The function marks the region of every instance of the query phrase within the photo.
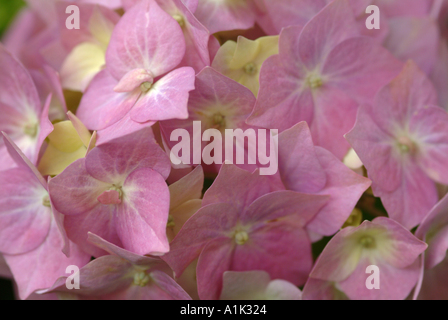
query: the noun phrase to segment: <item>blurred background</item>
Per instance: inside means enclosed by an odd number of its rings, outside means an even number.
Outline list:
[[[18,12],[26,5],[24,1],[20,0],[0,0],[0,40],[8,27],[11,23]],[[0,278],[0,300],[12,300],[15,298],[14,295],[13,285],[11,281]]]

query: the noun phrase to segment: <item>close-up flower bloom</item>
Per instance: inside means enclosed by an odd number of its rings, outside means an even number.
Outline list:
[[[267,314],[279,316],[289,309],[258,300],[302,300],[413,300],[448,300],[448,0],[0,0],[0,300],[178,300],[162,310],[167,315]],[[200,300],[215,300],[204,307]],[[227,303],[246,299],[248,304]]]

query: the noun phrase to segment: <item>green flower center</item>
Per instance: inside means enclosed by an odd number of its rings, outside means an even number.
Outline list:
[[[257,68],[255,64],[251,62],[251,63],[246,64],[244,68],[245,73],[250,75],[254,75],[257,71]]]
[[[372,249],[376,247],[376,243],[374,238],[370,236],[364,236],[360,239],[360,243],[363,247],[368,249]]]

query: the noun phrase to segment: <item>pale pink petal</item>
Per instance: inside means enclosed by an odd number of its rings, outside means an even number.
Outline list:
[[[162,260],[145,256],[141,256],[121,248],[111,243],[92,233],[88,233],[88,241],[98,247],[110,253],[128,261],[129,262],[135,265],[146,266],[152,266],[152,265],[156,266],[159,264],[163,264]]]
[[[159,7],[157,3],[153,0],[142,0],[126,12],[119,22],[114,30],[106,55],[106,60],[108,68],[113,76],[118,80],[122,78],[127,72],[133,69],[142,68],[146,70],[152,74],[154,78],[164,74],[170,71],[180,63],[185,53],[185,41],[180,26],[175,20]]]
[[[287,189],[302,192],[312,193],[320,191],[325,186],[327,178],[323,168],[319,161],[316,161],[316,154],[312,138],[308,126],[306,122],[302,122],[283,132],[279,136],[279,171],[283,182]]]
[[[415,112],[409,124],[411,132],[415,132],[420,139],[419,144],[419,151],[417,160],[421,167],[430,178],[437,182],[444,184],[448,184],[448,115],[446,111],[438,107],[428,106]]]
[[[199,0],[198,6],[195,12],[195,15],[201,23],[203,23],[212,34],[221,31],[240,29],[249,29],[255,24],[255,9],[251,1],[238,2],[226,0],[217,2],[213,0]]]
[[[155,141],[151,128],[146,128],[137,132],[118,138],[96,147],[87,155],[86,162],[86,170],[96,179],[113,184],[124,179],[137,168],[152,168],[161,174],[166,179],[169,175],[171,168],[170,162],[167,156]]]
[[[324,188],[317,194],[324,195],[329,195],[330,197],[325,206],[320,210],[312,221],[307,225],[307,229],[326,236],[330,236],[336,233],[348,218],[358,201],[371,184],[371,181],[356,173],[349,169],[332,154],[328,151],[320,147],[316,147],[316,153],[319,160],[324,169],[327,176],[327,182]]]
[[[356,37],[358,38],[349,39],[334,47],[328,57],[322,70],[323,74],[328,78],[328,84],[348,93],[350,97],[360,103],[372,103],[375,96],[380,88],[386,85],[399,74],[403,67],[403,64],[392,56],[389,52],[369,38],[363,37]]]
[[[223,273],[226,271],[232,270],[232,260],[234,252],[232,240],[228,238],[216,238],[208,243],[203,249],[198,261],[197,272],[198,293],[201,300],[217,300],[222,289]]]
[[[141,90],[138,89],[128,93],[118,93],[113,90],[117,84],[117,80],[114,79],[107,70],[103,70],[95,76],[86,92],[84,94],[76,115],[86,126],[89,130],[99,130],[104,129],[116,123],[124,117],[134,105],[141,94]]]
[[[380,271],[380,289],[375,289],[371,290],[367,289],[365,282],[369,274],[366,273],[366,268],[372,263],[366,259],[365,261],[361,261],[355,271],[344,281],[339,284],[340,288],[344,291],[351,300],[404,300],[411,292],[411,291],[416,284],[419,276],[419,261],[417,260],[409,267],[399,269],[387,264],[380,263],[376,264]]]
[[[142,92],[142,95],[130,112],[131,119],[140,123],[150,121],[174,119],[184,119],[188,118],[188,111],[187,107],[189,92],[194,90],[195,73],[193,68],[187,67],[183,67],[173,71],[156,82],[146,94]]]
[[[298,47],[294,50],[297,50],[304,64],[311,70],[323,62],[333,49],[340,43],[350,38],[359,36],[358,30],[353,12],[348,2],[339,0],[332,2],[316,15],[303,29],[297,41]]]
[[[232,215],[228,215],[229,212],[236,212],[234,207],[225,203],[218,203],[205,206],[196,213],[183,227],[181,231],[171,243],[171,248],[169,253],[162,257],[174,270],[176,277],[180,277],[184,271],[192,261],[198,257],[205,246],[213,239],[227,237],[226,232],[235,225],[237,218]],[[201,229],[201,233],[196,231]]]
[[[306,231],[296,224],[280,220],[269,222],[248,232],[248,241],[242,245],[236,245],[234,251],[230,270],[235,271],[263,270],[269,273],[272,279],[284,279],[298,286],[304,285],[312,268],[313,261],[311,251],[311,243]]]
[[[53,203],[57,211],[61,212],[65,215],[77,215],[87,213],[95,209],[95,208],[99,203],[97,199],[102,193],[110,188],[110,185],[106,183],[93,178],[86,170],[85,159],[79,159],[65,169],[63,173],[50,180],[49,187],[49,191]]]
[[[168,219],[170,194],[164,178],[154,170],[147,168],[137,170],[130,174],[124,183],[123,187],[123,191],[125,199],[122,206],[118,206],[116,219],[117,232],[123,244],[124,248],[132,252],[143,255],[148,254],[155,254],[159,255],[169,251],[169,246],[166,233],[166,226]]]
[[[274,180],[276,177],[266,176],[260,176],[257,170],[252,174],[234,165],[223,164],[218,176],[210,189],[208,189],[203,198],[203,206],[214,203],[227,203],[231,204],[237,209],[236,212],[240,212],[258,198],[273,191],[284,190],[284,186],[278,181]],[[228,182],[232,180],[232,184]]]
[[[71,257],[67,258],[61,251],[63,244],[63,240],[60,234],[57,225],[53,219],[47,239],[37,248],[27,253],[19,255],[7,255],[5,258],[12,271],[15,280],[19,288],[20,299],[26,299],[32,293],[37,290],[44,289],[51,287],[56,280],[60,277],[66,275],[66,268],[72,264],[81,268],[90,261],[90,257],[73,245],[71,249]]]
[[[0,172],[0,181],[2,181],[2,192],[0,200],[0,252],[7,254],[22,254],[30,251],[36,248],[42,244],[48,235],[52,218],[51,208],[43,205],[44,197],[49,194],[30,171],[23,167]]]
[[[289,222],[300,227],[304,227],[328,201],[329,197],[330,196],[305,194],[287,190],[283,190],[270,193],[262,196],[251,203],[245,211],[240,214],[240,221],[244,224],[253,224],[256,226],[260,226],[266,223],[275,222],[279,220],[288,219]]]
[[[438,27],[435,21],[429,17],[420,18],[414,17],[397,17],[388,21],[390,31],[384,43],[384,45],[394,56],[403,61],[412,59],[424,72],[428,74],[436,67],[435,63],[437,59],[439,35]]]
[[[100,145],[136,132],[144,129],[148,127],[152,127],[155,123],[154,121],[149,121],[144,123],[140,123],[133,121],[130,117],[129,113],[120,120],[114,124],[104,129],[97,132],[98,136],[97,145]],[[151,131],[148,129],[148,135],[151,135]]]

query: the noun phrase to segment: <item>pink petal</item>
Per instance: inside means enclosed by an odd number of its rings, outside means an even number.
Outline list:
[[[89,86],[82,99],[76,115],[90,130],[99,130],[104,129],[116,123],[125,117],[125,116],[134,105],[141,94],[141,90],[140,89],[127,93],[118,93],[112,90],[117,84],[117,80],[114,79],[106,69],[97,74]]]
[[[49,184],[49,190],[51,198],[56,210],[66,215],[77,215],[87,213],[95,209],[95,208],[99,203],[97,199],[102,193],[110,188],[110,185],[106,183],[93,178],[86,170],[85,159],[79,159],[64,170],[64,172],[52,179]]]
[[[430,178],[442,184],[448,184],[448,115],[446,111],[438,107],[427,106],[415,112],[410,122],[410,131],[416,133],[419,137],[420,143],[419,148],[418,161],[421,167]]]
[[[11,139],[5,133],[1,133],[3,134],[3,140],[10,155],[14,160],[19,167],[23,168],[33,174],[36,180],[40,183],[42,187],[46,189],[48,188],[47,183],[37,169],[23,153]]]
[[[7,105],[13,106],[23,114],[32,111],[37,114],[41,113],[40,100],[36,88],[31,77],[22,64],[17,60],[5,49],[3,45],[0,45],[0,67],[2,71],[0,75],[1,102]]]
[[[448,246],[448,236],[447,232],[448,218],[447,210],[448,202],[448,196],[446,196],[434,206],[419,226],[415,234],[419,238],[427,242],[429,246],[427,251],[425,254],[425,268],[430,269],[434,267],[445,259]]]
[[[70,240],[76,243],[82,250],[90,255],[98,258],[107,254],[107,251],[92,244],[88,240],[88,236],[89,232],[97,235],[109,242],[121,247],[123,247],[122,243],[115,227],[117,222],[117,216],[116,218],[117,209],[115,205],[103,205],[98,202],[98,205],[88,212],[76,215],[65,215],[64,220],[64,227]]]
[[[177,15],[182,16],[184,24],[182,30],[185,38],[186,46],[186,54],[178,67],[187,66],[193,67],[198,74],[204,67],[209,66],[211,62],[208,47],[210,33],[198,20],[193,14],[193,13],[197,6],[198,0],[191,1],[171,0],[156,0],[163,10],[164,10],[172,16]]]
[[[346,138],[353,147],[368,171],[369,177],[385,191],[394,191],[400,186],[402,175],[401,165],[394,155],[393,144],[387,143],[394,138],[391,134],[383,130],[373,114],[377,112],[371,107],[364,106],[359,109],[355,126],[350,132],[346,134]]]
[[[429,270],[425,270],[422,286],[420,293],[417,300],[444,300],[448,298],[448,294],[447,290],[448,286],[447,270],[448,266],[448,259],[444,259],[441,263],[434,267]]]
[[[114,190],[107,190],[103,192],[97,199],[101,204],[106,205],[120,204],[121,202],[120,196],[118,191]]]
[[[240,216],[240,221],[244,224],[253,224],[259,226],[287,218],[292,223],[300,227],[304,227],[328,201],[329,196],[304,194],[287,190],[282,191],[278,191],[267,194],[255,200]]]
[[[436,21],[430,17],[419,18],[415,17],[397,17],[388,21],[390,27],[390,31],[385,41],[384,46],[396,57],[402,61],[412,60],[427,74],[433,70],[437,58],[439,37],[439,31]]]
[[[223,277],[223,289],[220,296],[220,300],[249,300],[256,299],[264,293],[270,281],[270,277],[268,273],[263,271],[251,271],[243,272],[225,271]]]
[[[195,15],[198,19],[212,34],[216,32],[239,29],[249,29],[255,24],[255,14],[253,4],[248,1],[244,2],[236,3],[227,0],[218,2],[207,0],[200,0],[196,10]]]
[[[108,252],[121,258],[126,260],[134,265],[145,266],[156,266],[159,264],[163,264],[163,262],[159,259],[138,255],[136,254],[121,248],[111,243],[92,233],[88,233],[88,241],[98,247]]]
[[[272,32],[279,34],[282,30],[284,28],[294,25],[298,25],[303,26],[323,8],[326,6],[326,1],[322,0],[276,0],[275,2],[268,0],[262,0],[266,10],[266,14],[271,20],[273,27]]]
[[[234,245],[229,238],[218,238],[209,242],[203,249],[198,261],[197,272],[198,293],[201,300],[217,300],[222,289],[223,272],[231,270],[233,256],[234,252],[233,247]]]
[[[185,41],[180,26],[175,20],[159,7],[157,3],[153,0],[142,0],[126,12],[119,22],[114,30],[106,55],[107,66],[113,76],[118,80],[122,78],[127,72],[133,69],[142,68],[146,70],[152,74],[154,78],[164,74],[170,71],[180,63],[185,53]]]
[[[120,19],[120,16],[113,10],[95,0],[90,0],[95,3],[75,3],[80,12],[80,29],[67,29],[66,24],[68,16],[66,10],[69,4],[65,2],[56,2],[56,8],[58,20],[58,29],[60,32],[60,38],[63,45],[69,52],[75,48],[78,45],[85,42],[95,42],[94,38],[91,33],[90,26],[90,21],[93,15],[98,13],[105,19],[116,25]],[[83,2],[88,2],[84,0],[83,0]],[[115,3],[117,0],[113,0]],[[106,1],[110,3],[112,1]]]
[[[369,261],[361,261],[356,269],[349,278],[339,284],[341,288],[351,300],[404,300],[410,293],[417,282],[419,275],[419,261],[415,260],[413,264],[407,268],[401,269],[396,268],[387,264],[377,264],[380,271],[380,289],[376,289],[370,290],[366,288],[365,282],[369,274],[366,274],[366,268],[373,263]]]
[[[75,265],[80,268],[87,264],[90,258],[87,254],[84,253],[75,246],[71,248],[72,255],[68,259],[60,250],[63,245],[63,240],[56,225],[55,221],[53,221],[47,238],[39,247],[27,253],[19,255],[8,255],[4,257],[10,267],[19,288],[20,299],[25,299],[36,290],[50,288],[59,277],[66,275],[66,268],[71,265]]]
[[[335,47],[340,43],[350,38],[359,36],[359,34],[354,17],[353,12],[348,2],[344,0],[339,0],[332,2],[316,15],[304,28],[297,41],[298,46],[297,49],[304,64],[311,70],[312,70],[322,62],[326,60],[326,58]]]
[[[0,200],[0,252],[7,254],[22,254],[30,251],[41,245],[47,237],[50,228],[51,220],[51,208],[43,205],[44,196],[48,194],[33,174],[25,168],[17,168],[0,172],[0,181],[2,181],[2,192]]]
[[[297,286],[305,284],[312,267],[313,261],[311,251],[311,244],[306,231],[295,224],[281,220],[271,222],[249,232],[249,237],[247,242],[242,245],[234,245],[234,251],[230,270],[235,271],[263,270],[269,273],[272,279],[282,279],[290,282]],[[198,264],[198,272],[202,271]],[[199,262],[204,253],[202,252]]]
[[[171,168],[170,162],[167,156],[154,140],[151,128],[146,128],[137,132],[116,139],[96,147],[87,155],[86,162],[86,170],[96,179],[113,184],[126,178],[132,172],[138,168],[151,168],[159,172],[165,180],[169,175]]]
[[[303,300],[349,300],[347,296],[341,290],[337,288],[338,284],[330,281],[321,280],[312,278],[309,278],[303,290]]]
[[[203,207],[213,203],[227,203],[231,204],[236,208],[236,212],[242,212],[244,208],[248,207],[254,200],[266,194],[276,191],[284,189],[284,187],[278,181],[274,181],[271,176],[260,176],[257,171],[252,174],[234,165],[223,164],[218,176],[214,182],[211,188],[208,189],[203,198]]]
[[[195,73],[193,68],[185,67],[173,71],[156,82],[146,94],[143,94],[132,109],[130,115],[132,120],[142,123],[142,122],[173,119],[184,119],[188,118],[187,104],[190,91],[194,90],[194,85]]]
[[[159,255],[169,251],[169,246],[166,234],[166,226],[168,219],[170,194],[164,178],[160,174],[153,170],[148,168],[143,168],[135,171],[128,176],[123,186],[123,191],[125,199],[122,206],[118,206],[116,218],[116,224],[117,232],[123,244],[124,248],[132,252],[143,255],[148,254],[155,254]]]
[[[347,153],[350,147],[343,135],[348,132],[353,126],[356,118],[357,104],[350,96],[336,88],[324,86],[318,90],[314,95],[314,106],[315,110],[313,119],[310,123],[310,130],[316,145],[326,148],[334,154],[337,158],[342,159]],[[296,119],[301,121],[306,119]]]
[[[349,96],[359,103],[372,103],[375,96],[380,88],[386,85],[399,74],[403,67],[402,63],[394,58],[389,52],[369,38],[359,38],[349,39],[334,47],[329,54],[322,71],[324,75],[328,76],[328,84],[337,88],[349,94]]]
[[[139,88],[140,85],[145,82],[153,83],[154,79],[150,72],[146,71],[145,69],[137,68],[130,71],[124,75],[114,89],[115,92],[131,92],[135,89]]]
[[[336,233],[348,218],[358,201],[371,184],[371,181],[356,173],[349,169],[343,164],[332,154],[328,151],[320,147],[316,147],[316,153],[319,160],[325,170],[327,177],[327,181],[326,186],[317,194],[324,195],[329,195],[330,197],[325,206],[318,212],[313,220],[307,225],[307,229],[326,236],[330,236]]]
[[[169,253],[162,257],[170,266],[174,270],[176,277],[180,277],[184,271],[192,261],[198,257],[205,246],[214,239],[227,237],[226,232],[235,226],[237,218],[233,215],[228,215],[229,212],[236,212],[234,207],[225,203],[218,203],[205,206],[192,216],[183,227],[180,232],[171,243],[171,248]]]
[[[381,198],[383,203],[391,218],[400,223],[407,228],[411,229],[419,224],[438,201],[438,194],[435,183],[417,166],[412,165],[402,169],[402,178],[399,188],[392,192],[385,192],[375,186],[375,182],[372,186],[375,195]]]
[[[154,121],[151,121],[143,123],[139,123],[134,121],[130,118],[129,112],[126,116],[111,126],[110,126],[105,129],[98,131],[97,145],[100,145],[136,132],[144,129],[148,127],[152,127],[155,123]],[[146,130],[148,131],[148,135],[152,135],[150,130]]]
[[[283,182],[287,189],[302,192],[312,193],[320,191],[325,186],[327,178],[323,168],[317,158],[310,132],[306,122],[302,122],[283,132],[279,136],[279,171]]]

